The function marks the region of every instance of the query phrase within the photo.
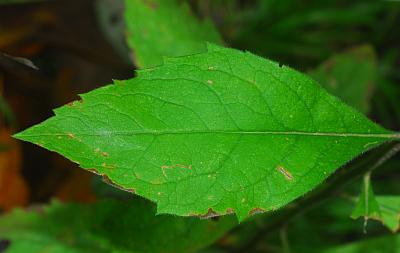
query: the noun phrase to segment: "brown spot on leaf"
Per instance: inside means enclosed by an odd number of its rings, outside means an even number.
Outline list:
[[[108,164],[104,163],[102,163],[102,167],[108,169],[114,169],[115,167],[115,165]]]
[[[216,212],[211,208],[209,208],[206,214],[202,214],[197,216],[201,218],[199,219],[207,219],[219,216],[221,215]]]
[[[294,179],[293,178],[292,174],[288,170],[281,166],[278,166],[276,169],[283,175],[284,175],[285,178],[290,181]]]
[[[250,210],[249,214],[250,216],[261,213],[265,212],[265,210],[261,208],[255,208],[251,210]]]
[[[99,148],[97,148],[96,147],[95,152],[100,154],[100,155],[104,157],[108,157],[110,155],[106,152],[101,152]]]
[[[132,189],[125,188],[119,185],[110,179],[107,175],[103,174],[101,174],[102,178],[103,178],[103,182],[104,182],[110,185],[123,191],[129,192],[135,194],[135,189],[131,188]]]
[[[67,102],[67,106],[71,107],[75,106],[79,103],[82,104],[83,102],[83,100],[81,99],[73,101],[72,101],[68,103]]]
[[[98,175],[103,175],[96,170],[97,169],[92,168],[88,169],[85,169],[88,171]]]

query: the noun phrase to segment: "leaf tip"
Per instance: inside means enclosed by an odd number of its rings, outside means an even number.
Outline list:
[[[22,130],[24,131],[21,131],[12,135],[11,137],[18,140],[25,141],[26,141],[26,137],[25,134],[26,130]]]

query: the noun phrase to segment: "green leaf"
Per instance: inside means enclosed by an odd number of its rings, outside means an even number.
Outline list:
[[[400,229],[400,196],[381,196],[381,195],[376,197],[376,199],[379,205],[381,212],[381,219],[382,223],[386,226],[393,232],[399,231]]]
[[[378,202],[376,201],[370,180],[369,176],[364,178],[364,184],[363,182],[361,193],[358,200],[355,208],[352,213],[351,218],[356,219],[363,216],[366,222],[368,218],[379,219],[381,216],[381,214]]]
[[[34,143],[63,155],[83,167],[106,177],[117,186],[158,203],[158,213],[167,213],[185,216],[199,215],[204,216],[220,215],[235,212],[240,220],[256,212],[274,210],[305,194],[323,181],[338,168],[359,154],[384,142],[400,136],[378,126],[356,111],[329,94],[310,78],[292,69],[251,54],[210,44],[206,53],[168,59],[163,66],[140,71],[138,77],[101,88],[80,96],[82,100],[55,110],[56,116],[15,136],[20,139]]]
[[[10,244],[6,253],[21,253],[25,252],[36,253],[43,252],[50,253],[69,252],[73,253],[80,252],[150,252],[159,253],[194,252],[209,245],[224,234],[236,224],[232,217],[226,217],[217,221],[209,220],[201,220],[197,218],[184,218],[165,215],[155,216],[155,206],[141,199],[136,199],[131,201],[123,202],[112,200],[104,200],[91,205],[75,204],[63,204],[56,202],[37,211],[29,211],[17,210],[10,214],[0,218],[0,240],[7,240]]]
[[[351,217],[355,219],[362,217],[367,221],[369,218],[381,221],[383,225],[387,226],[392,232],[398,231],[400,226],[400,196],[375,196],[372,189],[369,178],[363,181],[364,182],[360,196],[355,208],[352,213]]]
[[[157,66],[163,64],[163,56],[179,56],[193,54],[207,51],[205,41],[222,44],[221,38],[210,20],[199,21],[191,11],[186,3],[179,3],[175,0],[126,0],[125,18],[127,30],[127,37],[128,45],[133,49],[133,57],[136,63],[140,68]]]
[[[340,246],[334,247],[324,250],[313,251],[311,252],[326,253],[384,253],[400,253],[400,235],[392,235],[390,236],[383,236],[375,238],[363,240],[357,242],[345,244]],[[311,251],[306,251],[309,252]]]
[[[310,75],[332,94],[342,99],[346,103],[364,113],[369,113],[369,100],[377,74],[376,56],[371,46],[360,46],[333,57],[322,64],[316,69],[308,73],[311,74]]]

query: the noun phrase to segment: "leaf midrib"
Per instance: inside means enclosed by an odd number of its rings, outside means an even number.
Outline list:
[[[112,131],[110,132],[104,131],[100,133],[72,133],[76,136],[112,136],[110,135],[119,136],[148,135],[166,135],[189,134],[228,134],[237,135],[235,134],[244,135],[290,135],[313,136],[336,137],[370,138],[395,139],[400,139],[400,133],[390,133],[386,134],[370,133],[357,133],[335,132],[314,132],[292,131],[237,131],[215,130],[178,130],[156,131]],[[24,133],[13,136],[17,138],[22,137],[58,136],[69,136],[71,133],[60,133],[38,134],[22,134]]]

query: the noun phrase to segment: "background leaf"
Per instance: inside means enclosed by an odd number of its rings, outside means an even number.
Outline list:
[[[175,0],[125,0],[125,18],[127,29],[127,40],[129,45],[133,51],[133,57],[137,66],[141,68],[146,68],[161,65],[165,56],[179,56],[192,54],[206,51],[206,46],[205,41],[222,44],[220,36],[209,19],[198,20],[191,11],[186,3],[179,3]]]
[[[394,236],[382,236],[374,239],[362,240],[358,242],[350,243],[344,245],[333,247],[329,249],[321,250],[314,252],[331,253],[360,253],[364,252],[373,253],[400,253],[400,235]]]
[[[387,226],[392,232],[396,232],[399,228],[400,224],[400,196],[375,196],[373,192],[371,184],[369,178],[364,181],[360,195],[354,210],[353,211],[351,217],[355,219],[362,217],[366,220],[370,218],[376,220],[381,221],[383,225]]]
[[[55,202],[48,206],[36,208],[30,211],[17,210],[10,214],[0,218],[0,240],[9,242],[9,246],[5,253],[15,253],[26,252],[37,253],[45,251],[49,253],[64,252],[144,252],[181,253],[194,252],[209,245],[220,237],[236,224],[232,217],[226,217],[217,221],[209,220],[201,220],[197,218],[183,218],[164,215],[155,216],[155,206],[141,199],[137,199],[124,202],[109,199],[100,201],[94,205],[72,204],[63,204]]]
[[[377,77],[377,70],[376,59],[372,46],[365,45],[347,51],[341,54],[334,56],[323,63],[318,68],[308,73],[313,78],[332,94],[342,99],[346,103],[364,113],[369,113],[369,99],[372,93],[375,81]]]
[[[376,219],[380,217],[381,215],[380,209],[378,204],[375,198],[373,190],[371,185],[369,175],[368,177],[364,177],[364,181],[360,195],[356,206],[351,216],[354,219],[363,216],[365,220],[364,229],[365,229],[368,218],[372,218]]]
[[[311,79],[291,69],[250,54],[209,44],[208,53],[170,59],[161,67],[141,71],[138,78],[104,87],[81,96],[83,100],[55,110],[56,116],[17,135],[21,139],[35,143],[62,154],[85,168],[107,177],[108,181],[123,189],[136,193],[158,203],[158,212],[189,216],[194,215],[211,216],[235,212],[241,221],[252,213],[277,209],[312,189],[342,165],[359,154],[385,141],[399,136],[383,129],[327,93]]]

